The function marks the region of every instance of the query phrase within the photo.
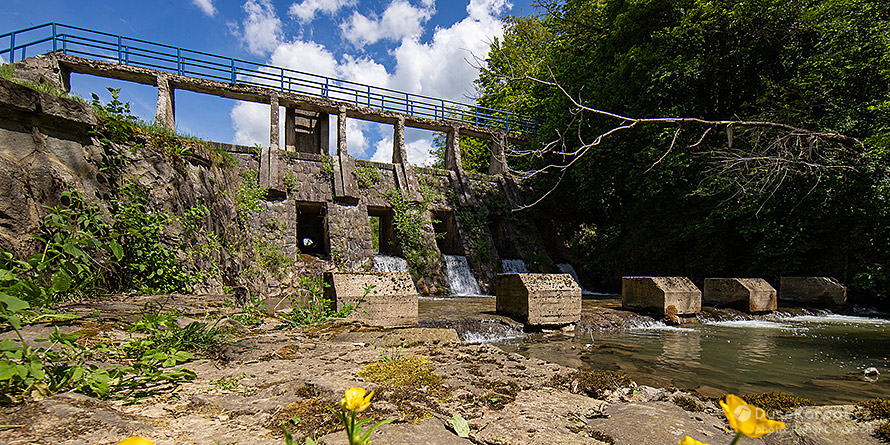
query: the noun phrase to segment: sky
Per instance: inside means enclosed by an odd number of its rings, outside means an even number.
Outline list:
[[[52,21],[227,56],[408,92],[463,102],[472,102],[479,61],[487,56],[492,40],[503,35],[503,18],[509,15],[527,15],[535,12],[530,0],[150,0],[138,1],[76,0],[5,0],[0,15],[0,34]],[[186,91],[176,91],[176,127],[179,132],[210,140],[245,145],[269,144],[269,105],[235,101]],[[84,75],[72,75],[72,92],[87,99],[95,92],[105,101],[111,99],[105,87],[121,88],[121,99],[130,103],[133,114],[151,121],[155,116],[156,88]],[[348,153],[356,158],[390,162],[392,149],[392,126],[351,119],[347,121]],[[406,139],[409,161],[420,166],[430,163],[431,131],[408,129]]]

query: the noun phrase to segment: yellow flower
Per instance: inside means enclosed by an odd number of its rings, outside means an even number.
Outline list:
[[[708,445],[706,444],[698,441],[694,439],[689,436],[686,436],[685,438],[679,441],[679,445]]]
[[[752,438],[758,438],[762,436],[776,431],[785,427],[784,422],[771,420],[766,418],[766,414],[764,410],[748,404],[742,399],[734,395],[730,394],[726,396],[726,402],[720,401],[722,407],[731,427],[736,431]]]
[[[341,408],[359,413],[363,411],[369,407],[371,403],[370,400],[373,395],[373,391],[365,397],[365,390],[361,388],[352,387],[345,391],[345,398],[341,400],[340,404]]]
[[[118,445],[154,445],[154,442],[151,441],[138,436],[133,436],[119,442]]]

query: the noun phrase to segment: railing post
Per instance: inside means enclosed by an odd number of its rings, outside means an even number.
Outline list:
[[[371,103],[370,86],[369,84],[367,87],[367,106],[370,107],[371,107]],[[355,104],[358,105],[358,103]]]
[[[235,83],[236,81],[235,63],[233,57],[231,60],[230,58],[231,66],[231,83]]]
[[[406,114],[412,115],[411,111],[410,110],[410,97],[409,93],[405,93],[406,101]]]
[[[510,131],[510,123],[509,116],[510,118],[510,114],[509,111],[506,115],[505,122],[505,131],[508,132]]]
[[[123,59],[122,54],[122,46],[121,37],[119,34],[117,37],[117,42],[118,62],[120,64],[122,64]]]
[[[280,80],[281,86],[280,84],[280,89],[283,93],[284,89],[284,68],[281,68],[280,71]]]
[[[53,53],[57,51],[56,34],[56,23],[53,23],[52,26],[53,49]]]
[[[15,32],[14,32],[10,34],[10,52],[9,63],[13,63],[15,61],[14,59],[14,55],[15,43],[14,45],[15,39]]]
[[[63,54],[67,55],[67,34],[63,34],[62,38],[63,50],[62,49]]]

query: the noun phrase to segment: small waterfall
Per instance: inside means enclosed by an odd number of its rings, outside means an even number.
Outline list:
[[[529,273],[526,265],[522,259],[502,259],[502,267],[503,273]]]
[[[388,273],[405,272],[409,271],[407,262],[404,258],[384,255],[374,255],[373,259],[375,270],[378,272]]]
[[[569,274],[574,279],[581,289],[583,295],[613,295],[611,294],[587,291],[581,284],[577,273],[571,264],[567,263],[558,263],[557,266],[562,273]]]
[[[469,267],[466,257],[458,255],[444,255],[449,283],[452,295],[457,296],[463,296],[480,295],[480,290],[478,284]]]

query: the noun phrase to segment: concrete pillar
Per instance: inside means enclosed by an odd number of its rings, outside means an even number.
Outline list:
[[[328,154],[329,152],[330,129],[329,128],[329,115],[326,113],[319,113],[318,120],[319,142],[319,148],[318,153],[323,154]]]
[[[400,116],[394,126],[393,148],[392,163],[396,164],[405,163],[407,162],[407,157],[405,143],[405,117]]]
[[[580,287],[569,274],[524,274],[498,274],[497,279],[496,310],[498,314],[515,317],[527,325],[534,326],[543,326],[566,325],[580,321],[582,305],[582,292]]]
[[[157,93],[158,91],[156,114],[156,124],[171,130],[175,130],[175,122],[174,118],[175,114],[174,89],[166,75],[161,74],[157,76]]]
[[[505,134],[494,134],[491,140],[490,146],[492,155],[490,160],[489,175],[500,175],[506,173],[506,164],[505,149],[507,142]]]
[[[345,107],[341,107],[338,111],[338,120],[337,124],[338,128],[337,141],[338,141],[337,152],[338,156],[342,156],[347,154],[346,125],[346,119],[347,119]]]
[[[277,185],[277,152],[279,148],[279,97],[274,94],[270,96],[270,137],[269,146],[261,148],[259,180],[262,186],[268,188],[273,187]]]
[[[285,151],[292,152],[296,151],[296,127],[295,129],[296,114],[294,108],[290,107],[285,107],[285,132],[284,136],[285,140]]]
[[[447,134],[445,161],[445,169],[454,171],[463,170],[460,156],[459,141],[460,137],[458,127],[453,125],[451,129]]]

